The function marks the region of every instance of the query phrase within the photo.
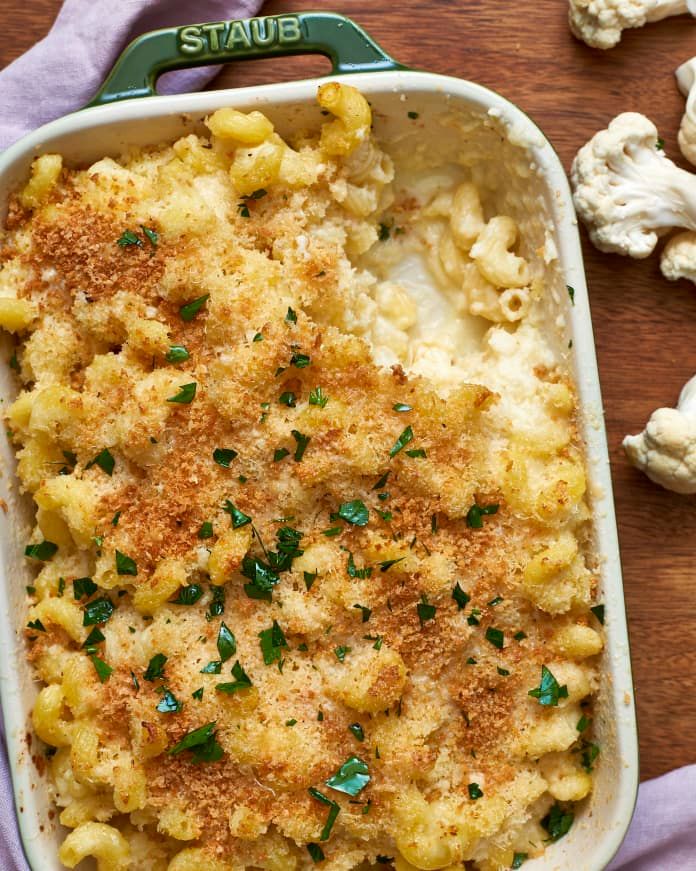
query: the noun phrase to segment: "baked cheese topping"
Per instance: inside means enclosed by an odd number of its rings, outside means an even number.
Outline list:
[[[7,416],[23,490],[32,494],[38,510],[26,557],[39,569],[29,592],[27,648],[42,687],[32,716],[61,822],[70,829],[59,854],[67,868],[92,855],[106,869],[334,869],[515,869],[569,831],[577,802],[590,793],[596,754],[588,731],[601,635],[591,608],[595,588],[574,389],[533,318],[544,287],[518,252],[518,229],[511,217],[488,214],[464,168],[410,191],[372,131],[370,107],[356,89],[330,82],[319,89],[319,103],[330,119],[284,142],[264,115],[221,108],[206,120],[208,132],[68,170],[56,154],[38,157],[26,187],[13,199],[1,248],[0,324],[21,338],[12,361],[22,387]]]

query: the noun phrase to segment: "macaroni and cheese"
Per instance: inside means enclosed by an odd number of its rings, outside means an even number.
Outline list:
[[[466,164],[408,175],[372,133],[370,105],[356,89],[330,81],[319,88],[317,126],[283,139],[265,114],[222,108],[207,118],[205,131],[78,169],[64,166],[59,154],[42,154],[10,206],[0,252],[0,325],[20,338],[11,361],[22,387],[7,415],[22,487],[36,502],[36,524],[25,554],[38,571],[28,592],[27,649],[41,687],[33,711],[33,730],[45,747],[50,786],[66,834],[59,857],[68,869],[93,856],[100,870],[212,871],[394,868],[398,871],[517,868],[568,832],[578,803],[590,793],[598,749],[591,739],[591,702],[602,644],[589,539],[584,457],[577,429],[575,390],[534,316],[546,289],[511,216],[493,212]]]

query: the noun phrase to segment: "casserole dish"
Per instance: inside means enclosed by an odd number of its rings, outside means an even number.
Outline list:
[[[545,286],[549,286],[545,316],[557,353],[574,373],[578,388],[593,504],[595,547],[601,562],[602,600],[607,612],[605,661],[596,714],[596,733],[603,750],[594,792],[568,835],[527,868],[577,868],[600,869],[608,863],[629,824],[637,783],[635,717],[610,476],[588,302],[570,192],[560,163],[545,137],[522,112],[501,97],[474,84],[450,78],[406,70],[381,51],[358,27],[348,20],[332,14],[312,13],[169,29],[145,35],[130,45],[88,110],[46,125],[0,156],[0,188],[3,200],[26,179],[31,160],[43,152],[59,151],[70,165],[80,164],[136,146],[174,139],[200,127],[201,119],[221,106],[263,110],[281,133],[316,122],[317,109],[311,104],[318,81],[271,85],[259,88],[165,97],[155,96],[155,77],[167,70],[240,58],[313,52],[327,54],[333,62],[332,78],[354,84],[370,100],[379,137],[402,149],[439,162],[465,148],[468,160],[478,164],[498,207],[519,221],[529,251],[543,252]],[[60,868],[56,857],[59,838],[45,792],[36,788],[36,770],[25,734],[35,691],[29,669],[23,664],[24,586],[31,581],[20,557],[28,534],[29,511],[17,496],[9,473],[3,480],[0,494],[11,509],[1,520],[4,541],[2,699],[22,834],[29,862],[35,868]],[[12,397],[11,378],[6,371],[2,383],[5,399]],[[2,446],[7,469],[14,467],[9,445]],[[406,126],[410,116],[420,123]]]

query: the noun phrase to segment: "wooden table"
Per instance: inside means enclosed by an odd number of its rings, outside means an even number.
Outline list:
[[[696,287],[686,281],[671,285],[661,277],[656,256],[643,263],[599,254],[585,241],[585,256],[605,404],[620,534],[639,717],[642,778],[647,778],[696,760],[696,497],[680,497],[659,489],[627,464],[620,443],[626,433],[639,431],[656,406],[673,404],[683,383],[696,371]],[[696,52],[696,22],[684,16],[626,34],[620,47],[606,53],[590,50],[569,36],[564,0],[531,0],[511,6],[496,0],[471,0],[456,3],[445,0],[352,0],[330,3],[320,0],[270,0],[264,11],[274,13],[312,8],[329,9],[354,17],[388,52],[407,65],[471,79],[495,89],[530,113],[550,137],[567,168],[578,148],[615,115],[626,110],[642,111],[657,123],[671,157],[678,157],[676,134],[684,103],[673,82],[673,69]],[[3,0],[0,12],[0,68],[46,34],[61,0]],[[227,68],[217,82],[228,87],[315,75],[327,69],[327,62],[317,57],[243,63]],[[32,81],[27,81],[27,98],[32,99]]]

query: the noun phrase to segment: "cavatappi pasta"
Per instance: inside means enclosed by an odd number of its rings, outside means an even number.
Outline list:
[[[22,486],[37,503],[36,525],[26,552],[38,572],[28,592],[27,647],[41,687],[33,712],[36,757],[47,758],[50,788],[67,833],[59,857],[68,869],[93,856],[100,871],[241,871],[245,869],[498,869],[519,867],[569,830],[576,803],[589,794],[598,750],[588,736],[601,635],[592,607],[595,588],[574,390],[532,316],[545,288],[521,250],[514,218],[491,212],[464,166],[407,196],[389,155],[371,133],[371,107],[355,88],[331,82],[319,87],[317,127],[284,141],[264,114],[220,108],[206,120],[207,133],[69,170],[54,153],[40,156],[9,211],[1,248],[0,325],[20,338],[11,361],[22,387],[6,416]],[[446,315],[433,316],[436,297]]]

